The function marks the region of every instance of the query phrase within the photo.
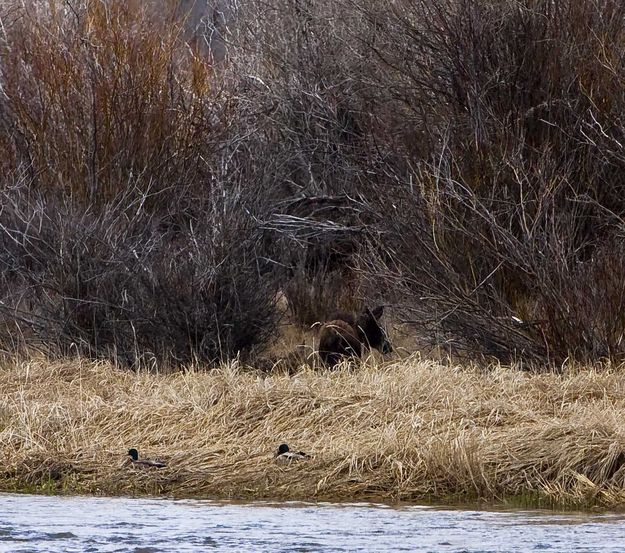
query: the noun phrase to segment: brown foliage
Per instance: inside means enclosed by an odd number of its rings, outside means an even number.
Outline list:
[[[158,13],[143,1],[88,1],[63,4],[27,2],[12,11],[4,46],[1,52],[4,102],[0,118],[4,139],[0,145],[0,158],[5,175],[23,167],[31,179],[31,186],[57,192],[96,205],[115,199],[123,189],[133,187],[174,197],[179,189],[206,181],[210,174],[206,161],[217,146],[224,131],[230,104],[221,94],[209,61],[194,55],[180,38],[181,28],[173,19],[173,13]]]
[[[571,356],[581,359],[621,358],[624,346],[623,246],[625,138],[625,7],[615,0],[513,1],[399,0],[388,3],[275,0],[239,4],[227,29],[228,52],[219,65],[186,45],[174,5],[155,14],[149,3],[77,0],[70,3],[40,2],[8,3],[1,8],[6,31],[0,50],[3,102],[0,108],[0,162],[8,187],[17,179],[53,210],[60,198],[78,212],[101,213],[119,202],[144,208],[172,243],[188,240],[224,220],[223,206],[236,206],[235,220],[251,224],[258,275],[280,284],[298,321],[311,324],[337,307],[351,308],[374,295],[393,302],[400,319],[414,324],[423,342],[463,353],[556,364]],[[362,271],[351,271],[357,257]],[[204,217],[194,208],[205,205]]]

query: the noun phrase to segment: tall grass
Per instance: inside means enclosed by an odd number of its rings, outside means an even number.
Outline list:
[[[369,364],[357,372],[344,368],[329,373],[304,370],[293,376],[276,374],[269,376],[231,364],[207,373],[193,370],[169,374],[120,372],[107,363],[70,360],[55,363],[33,360],[4,366],[0,398],[0,490],[35,489],[69,493],[143,494],[160,493],[195,497],[410,501],[532,501],[534,505],[621,507],[625,498],[625,439],[620,421],[625,413],[625,393],[621,371],[608,367],[600,369],[572,368],[561,374],[530,374],[496,366],[486,369],[442,365],[413,358],[383,365]],[[139,470],[124,462],[128,447],[138,447],[143,456],[164,458],[169,465],[163,470]],[[273,454],[282,441],[311,454],[312,460],[285,466],[274,463]]]

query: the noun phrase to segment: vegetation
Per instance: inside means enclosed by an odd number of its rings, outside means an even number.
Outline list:
[[[231,364],[209,372],[186,371],[167,374],[120,371],[106,362],[33,360],[4,366],[0,389],[0,490],[72,493],[117,494],[169,494],[175,496],[301,500],[452,501],[482,501],[562,507],[621,507],[625,499],[625,440],[621,422],[625,412],[625,391],[621,372],[606,367],[601,369],[571,368],[560,374],[534,374],[497,366],[484,369],[444,365],[413,358],[383,365],[369,363],[356,372],[344,367],[334,371],[303,370],[294,375],[260,373]],[[311,454],[311,460],[283,465],[272,459],[280,442]],[[137,447],[142,456],[168,461],[165,469],[143,469],[130,465],[126,454],[129,447]]]
[[[0,489],[98,493],[161,493],[242,498],[531,501],[563,506],[621,506],[625,498],[625,443],[619,423],[625,409],[621,367],[625,350],[625,3],[615,0],[397,0],[386,2],[339,0],[249,0],[206,24],[222,38],[223,60],[193,40],[178,2],[129,0],[25,0],[0,4],[0,286]],[[378,304],[407,331],[409,352],[444,351],[462,365],[446,365],[418,358],[330,371],[300,365],[314,357],[306,346],[276,358],[267,354],[295,325],[307,327],[338,309],[351,311]],[[277,466],[271,458],[276,446],[285,441],[314,455],[308,463]],[[142,471],[123,462],[131,447],[169,461],[166,469]]]
[[[3,100],[0,109],[0,341],[5,351],[39,348],[54,356],[76,351],[93,358],[112,358],[132,366],[255,357],[277,337],[276,294],[288,297],[294,321],[309,325],[338,308],[351,309],[380,300],[392,306],[395,319],[413,326],[413,349],[435,345],[455,354],[530,365],[558,365],[568,359],[621,361],[625,345],[623,145],[625,136],[625,6],[616,0],[479,0],[398,0],[382,4],[376,2],[277,0],[245,2],[206,24],[226,45],[224,59],[213,58],[190,34],[177,2],[150,3],[137,0],[48,0],[1,4],[0,79]]]

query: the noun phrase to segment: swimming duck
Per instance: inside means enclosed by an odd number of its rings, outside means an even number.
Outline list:
[[[287,444],[281,444],[278,449],[277,453],[275,455],[275,460],[278,462],[287,462],[305,460],[310,458],[310,455],[303,452],[292,452]]]
[[[145,459],[139,460],[138,451],[135,447],[128,450],[128,451],[132,464],[136,466],[162,468],[166,466],[166,463],[161,461]]]

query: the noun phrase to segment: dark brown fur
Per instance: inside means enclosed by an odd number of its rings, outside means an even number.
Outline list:
[[[382,315],[383,307],[378,307],[373,310],[365,309],[362,313],[337,312],[332,315],[329,321],[323,324],[321,328],[319,342],[319,355],[324,364],[331,367],[337,364],[345,357],[354,357],[359,358],[364,350],[373,347],[384,353],[390,353],[392,349],[384,331],[379,325],[378,320]]]

